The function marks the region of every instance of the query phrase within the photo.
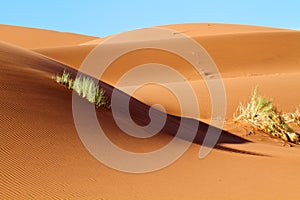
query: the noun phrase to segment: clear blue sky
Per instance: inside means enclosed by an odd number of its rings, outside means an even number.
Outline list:
[[[259,0],[245,1],[234,0],[226,1],[216,1],[210,0],[204,1],[198,0],[184,0],[180,1],[174,0],[170,1],[168,0],[128,1],[102,0],[72,1],[45,0],[37,1],[17,1],[11,0],[1,2],[0,21],[1,24],[6,24],[23,26],[78,33],[89,35],[104,36],[138,28],[167,24],[197,22],[215,22],[224,23],[247,24],[287,28],[296,29],[300,29],[300,1],[295,0],[293,1]]]

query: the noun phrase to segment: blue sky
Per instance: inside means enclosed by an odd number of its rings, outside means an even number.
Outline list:
[[[112,0],[98,1],[94,0],[80,1],[62,1],[54,0],[50,1],[46,0],[42,1],[12,1],[1,2],[0,15],[0,23],[14,25],[40,28],[98,36],[104,36],[129,30],[157,25],[180,23],[200,22],[214,22],[223,23],[246,24],[266,26],[296,29],[300,29],[300,1],[275,1],[265,0],[241,1],[237,0],[221,1],[182,0],[182,1],[156,0],[144,1],[140,0],[134,1],[118,1]]]

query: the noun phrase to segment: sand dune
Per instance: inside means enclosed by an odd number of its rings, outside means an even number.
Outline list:
[[[162,26],[162,28],[172,29],[191,37],[204,47],[212,57],[216,63],[223,77],[227,77],[244,75],[249,76],[254,75],[258,75],[258,69],[261,74],[286,72],[287,68],[292,70],[298,70],[297,65],[299,61],[299,51],[300,45],[298,41],[300,40],[299,31],[250,26],[215,24],[208,25],[206,24],[187,24],[183,25],[176,25]],[[83,59],[75,61],[72,60],[73,54],[80,56],[80,47],[82,50],[82,54],[86,55],[88,49],[90,50],[104,40],[104,39],[94,39],[80,45],[85,47],[71,46],[65,51],[61,48],[39,48],[36,51],[77,68],[81,65]],[[186,69],[186,64],[181,67]],[[131,64],[121,63],[127,66]]]
[[[0,25],[1,41],[5,42],[26,48],[40,48],[53,47],[62,46],[75,45],[96,39],[96,37],[82,35],[70,33],[61,32],[39,29],[31,28],[15,26],[5,25]]]
[[[60,73],[66,68],[75,73],[83,58],[92,48],[94,44],[76,45],[76,43],[67,44],[61,41],[54,45],[28,45],[20,41],[12,44],[30,48],[39,48],[34,51],[0,42],[0,95],[0,128],[0,199],[209,199],[298,199],[298,182],[299,148],[290,148],[280,145],[279,141],[264,140],[263,136],[247,136],[240,128],[228,125],[229,132],[223,131],[216,147],[210,155],[202,160],[197,157],[208,125],[198,121],[199,126],[196,139],[186,153],[173,164],[159,171],[139,175],[124,173],[108,168],[91,156],[80,140],[75,127],[72,114],[72,92],[54,82],[51,78],[53,74]],[[253,87],[258,84],[261,93],[274,98],[282,110],[291,109],[300,102],[299,95],[290,92],[298,91],[299,69],[299,32],[267,28],[253,27],[217,25],[220,32],[209,36],[214,31],[208,30],[200,35],[207,25],[198,25],[176,25],[177,30],[195,33],[195,39],[199,40],[216,61],[224,78],[227,98],[227,116],[229,120],[237,104],[249,96]],[[167,122],[161,132],[154,137],[144,140],[131,137],[123,133],[115,123],[110,110],[100,108],[97,112],[98,120],[112,141],[123,148],[135,152],[149,152],[164,146],[172,139],[180,121],[179,117],[169,115]],[[100,83],[110,96],[113,87],[105,83],[113,84],[120,75],[134,64],[148,60],[136,61],[136,57],[147,53],[154,59],[183,68],[182,72],[190,76],[190,80],[201,93],[199,103],[202,107],[204,121],[209,119],[209,97],[203,81],[188,70],[183,61],[169,59],[168,55],[157,55],[157,52],[145,52],[130,55],[117,63],[104,77],[104,82]],[[153,87],[143,88],[134,95],[138,99],[132,99],[130,108],[134,120],[139,124],[147,124],[149,120],[148,116],[149,105],[159,102],[166,106],[166,110],[171,114],[179,115],[178,104],[170,102],[167,91],[159,91],[166,97],[160,99],[158,95],[154,95],[158,88]],[[120,111],[119,116],[121,120],[127,121]],[[124,91],[130,84],[123,87]],[[62,63],[69,64],[70,68]]]
[[[217,66],[223,79],[227,97],[228,97],[227,118],[231,118],[236,108],[240,102],[248,99],[254,87],[258,86],[262,93],[273,98],[276,103],[280,103],[281,109],[291,111],[299,104],[299,99],[295,97],[291,99],[289,93],[285,88],[290,87],[299,91],[298,84],[294,83],[299,75],[300,51],[300,32],[298,31],[251,26],[234,25],[212,24],[187,24],[185,25],[176,25],[164,26],[164,28],[171,28],[190,36],[203,46],[213,59]],[[208,120],[211,114],[210,99],[206,86],[197,72],[195,72],[190,64],[169,54],[156,51],[145,50],[125,55],[127,56],[119,59],[111,65],[108,72],[100,79],[114,86],[122,75],[130,69],[141,64],[152,62],[156,62],[171,66],[179,71],[187,77],[187,81],[191,81],[197,95],[201,112],[200,120]],[[86,56],[102,39],[97,39],[88,42],[84,45],[64,47],[35,49],[35,51],[49,57],[78,69]],[[149,105],[159,102],[166,108],[168,113],[179,116],[181,115],[180,108],[177,101],[164,101],[164,99],[173,98],[168,91],[159,86],[149,86],[140,90],[132,96]],[[127,93],[128,85],[135,85],[136,78],[124,85],[119,85],[119,88]],[[140,77],[151,79],[154,74],[148,73],[144,73]],[[271,91],[280,80],[279,89],[276,91]],[[162,98],[154,94],[160,90],[160,94],[169,98]],[[129,46],[130,44],[119,44],[121,49],[122,45]],[[169,77],[168,81],[177,82],[176,78],[171,81]],[[206,75],[213,78],[213,74]],[[282,103],[288,100],[289,104]],[[285,81],[280,81],[285,77]],[[165,75],[161,75],[162,79]]]

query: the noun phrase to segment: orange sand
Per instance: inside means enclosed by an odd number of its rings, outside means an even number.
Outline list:
[[[48,31],[7,26],[1,26],[1,40],[6,43],[0,43],[0,106],[0,160],[0,199],[155,199],[298,199],[298,167],[300,163],[299,148],[291,148],[281,145],[279,140],[269,138],[264,135],[246,136],[247,132],[241,128],[231,124],[231,117],[239,102],[248,99],[253,88],[258,84],[260,93],[273,99],[281,110],[290,111],[300,103],[299,87],[300,65],[300,32],[294,31],[237,25],[201,24],[189,24],[168,26],[193,37],[209,52],[218,66],[224,81],[227,98],[227,118],[226,129],[230,132],[223,132],[215,149],[204,159],[197,158],[201,142],[196,141],[182,157],[167,168],[151,173],[137,175],[120,172],[108,168],[91,156],[82,144],[75,129],[72,115],[71,92],[55,83],[51,78],[52,74],[61,73],[68,63],[74,70],[79,67],[84,58],[101,39]],[[156,136],[144,141],[127,136],[117,127],[112,118],[111,111],[100,108],[97,113],[99,120],[111,140],[125,149],[137,152],[145,152],[162,147],[173,138],[170,134],[179,122],[177,117],[170,116],[166,127]],[[209,97],[202,79],[191,71],[190,67],[179,61],[167,59],[168,55],[160,56],[155,52],[143,51],[119,61],[106,74],[102,80],[113,85],[122,71],[121,66],[129,70],[137,61],[136,56],[149,55],[153,58],[181,68],[182,72],[188,75],[194,87],[202,93],[198,96],[201,109],[201,120],[209,122],[210,114]],[[161,95],[155,95],[158,86],[149,86],[139,89],[134,96],[143,103],[134,100],[132,104],[134,117],[145,123],[148,106],[158,102],[165,106],[168,113],[179,116],[178,102],[169,100],[173,97],[164,88],[159,88]],[[199,138],[208,126],[200,122]],[[28,35],[23,40],[18,35],[26,30]],[[51,43],[44,39],[53,34],[54,39]],[[111,87],[102,82],[109,95]],[[128,85],[118,87],[125,92]]]

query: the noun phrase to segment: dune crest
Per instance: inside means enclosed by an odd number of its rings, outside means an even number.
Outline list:
[[[13,44],[21,47],[28,48],[45,48],[63,46],[76,45],[92,40],[96,39],[96,37],[88,36],[77,34],[62,32],[47,30],[17,26],[6,25],[0,24],[0,35],[1,41]]]

